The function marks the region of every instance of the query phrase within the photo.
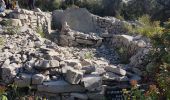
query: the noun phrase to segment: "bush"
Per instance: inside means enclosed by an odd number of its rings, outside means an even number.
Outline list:
[[[157,85],[158,84],[159,87],[161,91],[161,97],[165,97],[162,99],[168,100],[170,97],[170,85],[169,87],[170,81],[170,21],[166,23],[165,28],[166,29],[164,29],[162,34],[155,35],[151,38],[152,40],[153,47],[154,47],[150,54],[151,54],[151,63],[153,63],[147,66],[148,67],[152,69],[153,70],[148,71],[148,75],[154,83],[155,81]]]
[[[95,14],[102,15],[103,10],[103,6],[102,1],[104,0],[86,0],[79,2],[75,2],[75,6],[76,5],[83,8],[87,8],[90,12]]]
[[[45,34],[42,28],[41,27],[37,27],[36,32],[43,38],[45,38]]]
[[[143,16],[139,18],[139,23],[141,23],[141,26],[138,26],[133,28],[129,28],[130,30],[130,32],[132,32],[143,35],[147,37],[152,37],[157,34],[161,34],[163,30],[164,29],[160,26],[160,22],[158,21],[151,21],[151,20],[150,16],[146,15]]]
[[[58,9],[62,8],[61,7],[61,2],[62,4],[61,0],[53,0],[47,1],[37,0],[36,2],[36,6],[45,11],[52,11]]]

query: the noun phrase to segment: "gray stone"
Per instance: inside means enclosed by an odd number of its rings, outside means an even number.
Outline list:
[[[77,98],[83,100],[88,100],[88,98],[87,94],[79,93],[72,93],[69,95],[75,98]]]
[[[95,71],[95,66],[83,66],[81,70],[84,70],[85,72],[85,74],[90,74]]]
[[[11,19],[11,22],[12,26],[22,26],[21,20],[19,19]]]
[[[76,42],[80,44],[91,45],[95,45],[95,42],[91,40],[78,39],[76,39]]]
[[[45,76],[41,74],[36,74],[32,76],[32,84],[42,84],[45,79]]]
[[[50,60],[50,66],[53,67],[59,67],[59,61],[55,60]]]
[[[111,72],[106,72],[104,76],[103,75],[104,80],[114,80],[120,82],[129,81],[128,77],[126,76],[120,76],[115,74]]]
[[[122,75],[124,75],[122,76],[126,75],[126,70],[116,67],[118,66],[111,65],[110,66],[106,66],[105,69],[106,71],[111,72]]]
[[[36,68],[41,69],[46,69],[50,68],[50,61],[48,60],[39,60],[39,61],[35,63]]]
[[[64,60],[67,65],[72,67],[76,69],[81,69],[82,67],[80,61],[77,59],[70,59],[68,60]]]
[[[79,84],[79,83],[83,77],[83,73],[80,71],[72,69],[68,69],[70,70],[67,70],[66,77],[66,79],[69,83],[74,84]]]
[[[42,46],[42,42],[40,41],[35,41],[34,43],[35,47],[40,48]]]
[[[13,13],[13,17],[16,19],[28,19],[28,16],[24,14],[21,14]]]
[[[82,59],[80,62],[82,66],[91,66],[92,64],[92,62],[90,60],[86,59]]]
[[[20,66],[16,64],[10,64],[10,60],[8,58],[3,64],[1,67],[1,76],[2,80],[6,83],[9,83],[13,81],[13,79],[17,74],[17,68],[21,67]]]
[[[6,13],[2,12],[0,13],[0,17],[5,17],[6,15]]]
[[[92,91],[96,91],[101,90],[102,86],[102,78],[100,76],[96,75],[85,75],[82,80],[82,81],[84,84],[84,86],[87,90]]]
[[[26,87],[30,86],[31,82],[31,77],[33,77],[29,74],[21,73],[19,76],[14,79],[14,83],[19,87]]]
[[[86,9],[82,8],[74,9],[75,8],[71,8],[69,9],[65,11],[64,10],[64,15],[62,17],[62,24],[65,22],[67,22],[71,29],[76,30],[82,32],[88,33],[89,32],[96,32],[93,22],[91,13],[89,13]]]
[[[79,85],[71,85],[68,83],[62,80],[58,80],[60,81],[56,81],[44,82],[43,85],[38,85],[38,91],[44,92],[55,93],[62,93],[77,92],[83,92],[86,90],[84,88]]]
[[[105,100],[106,99],[104,93],[99,92],[95,93],[89,93],[91,92],[87,93],[88,98],[91,100]]]

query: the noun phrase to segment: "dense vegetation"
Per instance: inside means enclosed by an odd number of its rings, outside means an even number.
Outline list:
[[[52,11],[56,9],[65,9],[70,6],[73,5],[79,6],[80,7],[84,7],[88,9],[91,12],[98,15],[103,16],[115,16],[119,18],[123,18],[127,20],[135,20],[144,15],[147,14],[151,16],[152,20],[161,20],[161,22],[167,21],[170,16],[170,0],[131,0],[128,2],[122,2],[125,0],[36,0],[36,6],[46,11]],[[23,7],[27,7],[27,0],[19,0],[19,5]]]

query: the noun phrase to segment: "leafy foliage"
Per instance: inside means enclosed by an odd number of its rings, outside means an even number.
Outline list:
[[[43,39],[45,36],[45,34],[42,28],[41,27],[37,27],[36,31]]]
[[[151,63],[153,63],[146,67],[152,68],[152,71],[150,71],[149,70],[148,75],[151,75],[152,81],[155,81],[159,86],[161,91],[162,91],[161,93],[162,97],[166,97],[164,98],[169,99],[170,97],[170,85],[169,87],[170,81],[170,29],[169,25],[170,27],[170,22],[167,22],[165,26],[165,29],[164,29],[162,34],[156,35],[155,34],[152,38],[151,37],[154,48],[151,53],[151,60],[152,58]]]

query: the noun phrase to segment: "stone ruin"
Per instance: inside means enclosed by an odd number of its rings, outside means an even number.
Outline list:
[[[140,82],[142,79],[142,68],[145,67],[146,57],[150,49],[149,42],[141,36],[131,36],[127,34],[127,30],[125,29],[124,24],[131,24],[112,17],[100,17],[92,14],[83,8],[73,8],[63,11],[59,10],[49,13],[41,12],[40,10],[36,11],[32,11],[21,9],[17,9],[7,14],[14,21],[13,26],[20,25],[19,33],[11,35],[3,32],[3,27],[6,27],[1,25],[0,38],[3,38],[3,43],[0,47],[0,68],[1,72],[0,74],[2,82],[6,84],[15,83],[19,87],[25,87],[30,86],[36,90],[35,94],[38,96],[44,96],[51,100],[103,100],[104,97],[108,97],[105,94],[108,88],[129,88],[129,81],[134,79]],[[113,50],[122,48],[126,51],[122,53],[128,55],[129,64],[124,64],[119,62],[119,54]],[[35,29],[41,26],[53,40],[59,40],[56,42],[43,38],[40,35],[36,33]],[[111,99],[123,100],[122,94],[117,97],[112,94],[114,98]],[[50,23],[52,23],[56,31],[52,31]],[[94,55],[90,54],[94,52]],[[115,61],[118,61],[116,64]]]
[[[121,21],[113,17],[112,18],[106,17],[100,17],[92,14],[84,8],[71,8],[73,9],[68,9],[64,11],[59,10],[53,11],[53,22],[55,27],[59,29],[61,29],[60,38],[60,44],[64,46],[75,46],[79,44],[90,45],[94,46],[95,45],[99,46],[102,42],[102,38],[99,36],[105,36],[109,34],[107,33],[115,34],[126,33],[127,31],[124,26],[124,24],[128,24],[127,22]],[[102,34],[105,33],[107,34]]]

